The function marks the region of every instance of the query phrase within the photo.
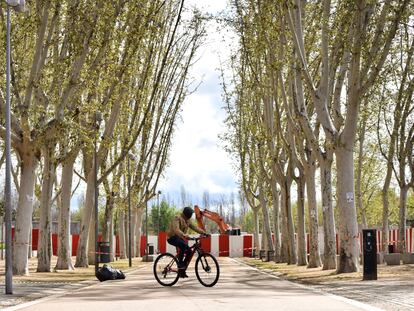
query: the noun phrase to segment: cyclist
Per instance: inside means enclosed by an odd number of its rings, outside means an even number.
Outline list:
[[[190,237],[186,234],[189,227],[198,233],[203,234],[207,233],[193,224],[190,219],[195,211],[190,207],[184,207],[184,208],[181,214],[174,217],[170,224],[168,235],[168,243],[179,248],[180,250],[178,257],[179,263],[178,262],[179,271],[179,275],[182,279],[188,277],[185,271],[186,265],[184,259],[184,255],[186,255],[190,249],[186,240]]]

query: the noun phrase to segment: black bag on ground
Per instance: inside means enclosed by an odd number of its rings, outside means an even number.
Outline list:
[[[119,269],[115,269],[117,276],[116,274],[116,279],[124,279],[126,278],[124,273],[120,270]]]
[[[108,265],[104,264],[103,267],[99,268],[97,273],[96,276],[97,277],[99,281],[113,280],[118,279],[125,279],[125,276],[123,272],[117,269],[115,269]]]

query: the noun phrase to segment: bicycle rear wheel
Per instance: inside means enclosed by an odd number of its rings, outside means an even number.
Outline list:
[[[153,267],[153,272],[156,279],[158,283],[164,286],[173,286],[177,282],[179,278],[178,269],[178,262],[177,258],[173,255],[169,253],[165,253],[158,256],[155,261]]]
[[[196,276],[199,281],[203,286],[210,287],[214,286],[217,282],[219,278],[220,271],[218,262],[214,256],[208,253],[205,253],[200,255],[197,259],[195,263],[195,270]]]

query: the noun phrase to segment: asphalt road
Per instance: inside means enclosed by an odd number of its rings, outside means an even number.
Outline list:
[[[64,294],[44,299],[28,304],[21,305],[13,310],[42,310],[71,311],[80,310],[94,311],[115,310],[176,311],[213,311],[258,310],[262,311],[289,310],[326,310],[332,311],[379,310],[357,302],[336,296],[323,294],[259,271],[229,258],[219,258],[221,273],[219,281],[214,288],[205,288],[197,281],[193,268],[188,271],[189,279],[180,279],[178,283],[172,287],[161,287],[153,277],[151,265],[129,274],[125,280],[108,281]]]

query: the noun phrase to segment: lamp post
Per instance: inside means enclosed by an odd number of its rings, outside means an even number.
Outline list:
[[[159,243],[160,225],[160,208],[159,197],[162,192],[159,190],[158,189],[157,196],[157,253],[159,253]]]
[[[148,230],[148,202],[146,199],[145,204],[145,235],[146,239],[145,252],[144,256],[142,257],[142,261],[146,262],[150,262],[152,258],[150,257],[149,256]],[[147,190],[146,195],[147,197],[148,191],[148,190]]]
[[[94,165],[93,163],[94,169],[94,192],[95,196],[94,201],[94,205],[95,227],[95,274],[97,274],[99,267],[99,260],[98,251],[99,247],[98,242],[98,233],[99,235],[98,226],[99,222],[98,215],[98,200],[99,196],[98,179],[98,173],[97,150],[97,135],[99,135],[99,130],[102,119],[102,113],[98,111],[95,114],[95,128],[97,132],[95,136],[94,143]]]
[[[129,267],[132,267],[132,260],[131,243],[132,240],[131,235],[132,237],[131,228],[131,194],[130,196],[131,190],[131,183],[130,164],[130,160],[135,161],[136,157],[131,153],[128,153],[127,161],[128,171],[128,249]]]
[[[10,61],[11,57],[10,34],[11,30],[10,7],[12,7],[15,12],[23,12],[26,10],[25,5],[25,0],[6,0],[7,7],[6,30],[6,96],[5,119],[6,134],[5,139],[6,168],[5,177],[5,213],[6,233],[5,242],[6,246],[5,275],[5,294],[13,294],[13,289],[12,278],[13,274],[12,269],[12,219],[11,196],[11,137],[10,110],[11,112],[10,103]]]
[[[145,204],[145,227],[146,243],[145,254],[142,259],[145,262],[151,262],[154,260],[153,256],[149,256],[149,248],[148,229],[148,200],[150,200],[156,196],[156,192],[152,193],[149,195],[149,193],[148,188],[145,193],[145,199],[146,197]],[[147,180],[148,184],[150,180],[148,178]]]

